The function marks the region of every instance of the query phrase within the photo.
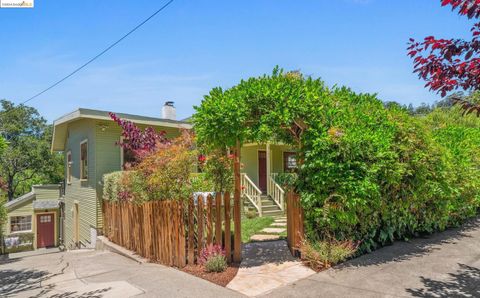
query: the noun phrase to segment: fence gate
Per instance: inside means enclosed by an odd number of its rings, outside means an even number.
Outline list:
[[[303,209],[300,203],[300,196],[290,190],[287,194],[287,205],[286,209],[287,215],[287,242],[290,250],[293,256],[299,256],[299,246],[301,242],[304,238],[304,216]]]

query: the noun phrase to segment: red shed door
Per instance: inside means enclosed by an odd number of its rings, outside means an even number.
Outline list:
[[[258,180],[260,190],[265,193],[267,189],[267,166],[266,151],[258,151],[258,168],[259,182]]]
[[[50,214],[37,214],[37,248],[47,247],[54,246],[54,213]]]

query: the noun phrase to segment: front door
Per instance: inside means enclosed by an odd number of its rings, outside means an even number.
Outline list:
[[[258,181],[260,190],[265,193],[267,189],[267,166],[266,151],[258,151],[258,175],[259,179]]]
[[[54,213],[48,214],[37,214],[37,248],[49,247],[54,246]]]

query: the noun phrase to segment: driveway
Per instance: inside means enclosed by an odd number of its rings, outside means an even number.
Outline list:
[[[333,269],[318,273],[300,281],[275,290],[264,297],[432,297],[480,297],[480,217],[459,229],[454,229],[435,234],[427,238],[413,240],[409,242],[399,242],[345,263]]]
[[[415,239],[409,242],[399,242],[345,263],[335,268],[312,275],[305,279],[276,289],[268,293],[264,297],[452,297],[480,297],[480,217],[459,229],[453,229],[421,239]],[[110,252],[81,250],[13,259],[0,264],[0,297],[133,297],[242,297],[238,293],[168,267],[154,264],[140,264],[122,256]]]
[[[57,253],[13,259],[0,263],[0,297],[115,297],[241,297],[241,295],[231,290],[224,288],[174,269],[155,264],[141,264],[114,253],[106,251],[98,251],[81,250],[77,251]]]

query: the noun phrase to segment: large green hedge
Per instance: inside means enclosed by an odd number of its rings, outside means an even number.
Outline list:
[[[480,145],[480,122],[476,119],[469,119],[470,126],[466,126],[459,117],[447,117],[458,112],[450,110],[435,111],[427,117],[420,118],[412,117],[400,108],[385,109],[382,103],[373,96],[356,94],[347,89],[335,89],[324,101],[335,99],[336,103],[334,117],[327,117],[332,112],[330,108],[311,115],[317,117],[320,121],[309,121],[310,127],[304,138],[305,162],[300,172],[299,187],[305,209],[308,233],[316,237],[334,237],[342,239],[362,240],[362,249],[369,250],[392,241],[444,229],[449,226],[458,224],[468,217],[473,216],[480,205],[478,149]]]
[[[398,105],[391,104],[387,107],[374,95],[356,93],[347,88],[338,87],[328,88],[321,80],[302,76],[299,72],[287,73],[275,68],[273,74],[246,80],[227,90],[215,88],[205,97],[193,118],[197,135],[200,145],[218,147],[233,146],[238,139],[241,143],[252,142],[277,141],[298,146],[300,159],[304,161],[299,169],[296,190],[300,193],[305,212],[307,232],[311,238],[335,238],[361,241],[361,250],[368,250],[395,240],[444,229],[449,226],[458,224],[475,214],[479,206],[480,158],[480,121],[474,117],[462,118],[455,109],[437,110],[424,117],[413,117]],[[300,138],[293,133],[299,122],[306,127]]]

